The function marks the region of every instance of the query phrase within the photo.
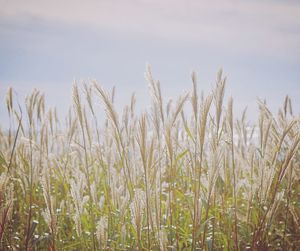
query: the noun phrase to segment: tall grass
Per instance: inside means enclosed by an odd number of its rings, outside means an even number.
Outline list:
[[[135,113],[135,95],[122,114],[117,114],[114,102],[114,90],[110,94],[94,81],[80,85],[75,84],[73,90],[73,104],[64,122],[58,120],[55,109],[45,110],[45,96],[35,89],[25,100],[25,106],[19,105],[11,88],[7,92],[6,104],[11,127],[0,130],[0,250],[248,250],[298,250],[300,245],[300,150],[300,118],[293,114],[291,100],[287,96],[276,116],[271,113],[264,101],[258,101],[259,113],[257,123],[248,121],[245,113],[238,119],[233,112],[234,99],[224,100],[226,80],[219,70],[215,86],[209,95],[198,95],[196,72],[192,74],[192,91],[172,102],[163,99],[159,83],[153,77],[149,66],[145,75],[148,82],[152,101],[149,110],[140,114]],[[97,106],[100,101],[104,109],[99,112]],[[191,106],[191,113],[186,112],[186,106]],[[99,119],[104,111],[106,115],[104,120]]]

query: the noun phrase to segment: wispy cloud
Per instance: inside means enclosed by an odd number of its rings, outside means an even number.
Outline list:
[[[186,0],[188,1],[172,0],[161,1],[155,0],[119,0],[103,1],[91,0],[83,2],[78,0],[68,0],[62,1],[54,0],[38,1],[31,0],[21,3],[17,1],[1,1],[1,15],[12,18],[28,15],[67,24],[92,27],[97,31],[108,30],[114,32],[145,36],[146,37],[164,39],[169,41],[207,44],[234,52],[256,52],[268,55],[275,55],[295,59],[299,58],[300,52],[300,2],[288,1],[242,1],[236,0],[206,1]]]

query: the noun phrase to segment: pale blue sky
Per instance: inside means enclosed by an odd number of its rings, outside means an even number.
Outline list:
[[[250,118],[255,118],[257,97],[265,98],[274,112],[281,105],[286,94],[292,97],[295,111],[300,112],[300,1],[246,1],[234,0],[204,1],[188,0],[184,1],[174,0],[94,0],[80,1],[72,0],[58,1],[54,0],[36,1],[30,0],[26,1],[0,0],[0,96],[1,100],[0,117],[1,121],[5,121],[7,116],[4,107],[4,96],[8,86],[13,86],[21,99],[35,87],[45,92],[48,106],[57,106],[61,114],[66,112],[70,103],[73,79],[80,80],[95,79],[109,90],[114,84],[117,88],[117,105],[121,106],[130,100],[130,93],[136,91],[139,106],[145,107],[149,101],[144,74],[146,61],[152,65],[155,78],[160,80],[165,97],[174,97],[191,88],[190,72],[195,69],[198,74],[200,88],[207,92],[214,83],[216,73],[221,66],[228,78],[227,87],[227,94],[234,97],[237,113],[248,105]]]

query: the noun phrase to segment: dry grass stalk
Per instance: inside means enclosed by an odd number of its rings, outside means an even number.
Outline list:
[[[196,72],[192,73],[192,93],[164,103],[159,81],[154,80],[149,66],[145,75],[148,82],[152,99],[151,110],[136,115],[135,108],[136,100],[134,94],[121,115],[115,111],[115,89],[110,94],[94,81],[83,83],[83,90],[75,84],[73,90],[73,104],[63,124],[59,120],[55,109],[47,109],[43,94],[36,90],[25,100],[26,113],[19,109],[13,89],[9,89],[6,98],[6,105],[10,122],[9,131],[0,131],[0,249],[25,250],[47,249],[52,250],[167,250],[171,249],[184,250],[194,249],[211,250],[270,250],[284,248],[295,250],[298,246],[300,205],[298,201],[300,192],[299,173],[300,121],[293,113],[290,99],[287,95],[276,117],[263,101],[259,101],[259,119],[257,123],[247,121],[246,109],[238,120],[233,117],[233,99],[227,100],[228,104],[224,109],[224,97],[226,78],[218,71],[215,87],[209,96],[198,95]],[[94,100],[95,94],[100,97],[106,111],[106,118],[102,122]],[[185,108],[190,98],[191,114]]]

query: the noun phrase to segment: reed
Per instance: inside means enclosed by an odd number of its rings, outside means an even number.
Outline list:
[[[35,89],[25,100],[25,105],[20,105],[12,88],[8,90],[5,102],[10,127],[0,130],[0,250],[297,250],[300,244],[300,187],[299,182],[300,150],[300,119],[293,112],[291,99],[287,96],[277,114],[273,114],[264,101],[258,100],[259,113],[257,122],[247,120],[246,109],[239,118],[234,112],[233,98],[225,98],[226,79],[221,69],[217,74],[216,84],[208,95],[199,95],[196,72],[192,72],[192,92],[184,94],[173,101],[164,100],[159,81],[155,80],[149,65],[145,74],[151,98],[151,106],[140,114],[135,112],[136,100],[135,94],[120,115],[115,107],[115,89],[110,93],[95,81],[73,84],[73,103],[64,121],[59,119],[55,109],[47,109],[44,95]]]

